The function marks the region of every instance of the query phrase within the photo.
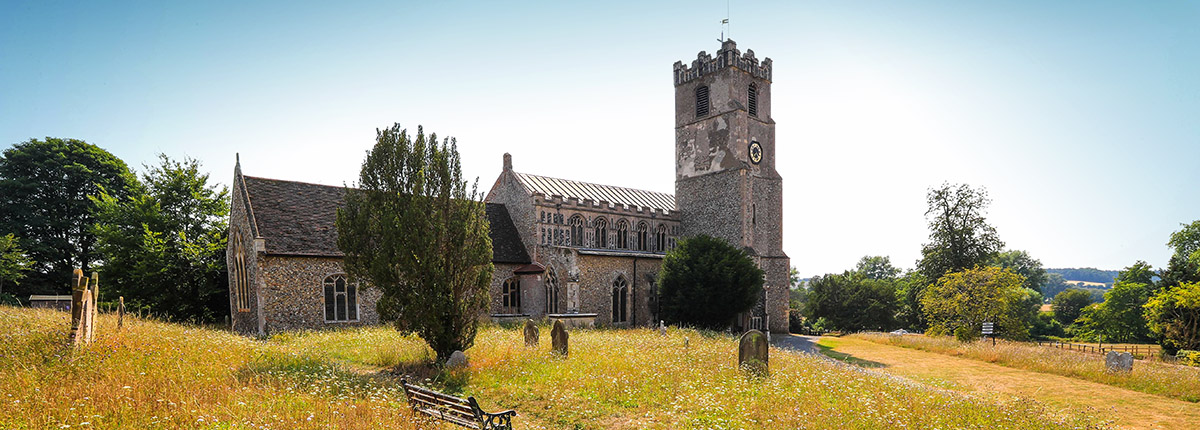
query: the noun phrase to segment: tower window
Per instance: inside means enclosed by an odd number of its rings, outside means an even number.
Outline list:
[[[700,86],[695,89],[696,95],[696,117],[699,118],[704,117],[709,115],[709,108],[710,104],[709,99],[709,88],[706,86]]]
[[[757,87],[755,83],[751,83],[748,90],[748,112],[750,116],[757,116]]]

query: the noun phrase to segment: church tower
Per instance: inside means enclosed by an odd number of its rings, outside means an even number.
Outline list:
[[[782,179],[775,167],[775,124],[771,117],[771,93],[772,63],[769,58],[758,61],[750,49],[743,55],[732,40],[726,40],[713,56],[701,51],[689,67],[681,62],[674,63],[676,130],[676,206],[681,215],[682,235],[687,236],[705,234],[723,239],[746,250],[766,273],[763,299],[758,307],[742,318],[741,325],[745,328],[768,328],[773,332],[788,332],[789,259],[782,249]]]

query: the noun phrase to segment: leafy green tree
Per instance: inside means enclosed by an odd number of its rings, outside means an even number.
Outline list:
[[[427,136],[419,126],[414,140],[398,123],[391,127],[377,131],[376,143],[362,165],[357,189],[347,188],[344,208],[339,209],[336,223],[339,249],[345,254],[343,264],[350,277],[382,292],[377,308],[382,318],[393,321],[398,329],[418,334],[434,350],[438,363],[444,363],[455,350],[465,350],[473,346],[480,314],[486,310],[493,267],[491,262],[492,246],[478,181],[470,188],[462,177],[461,164],[455,138],[445,139],[439,145],[436,133]]]
[[[961,271],[979,266],[986,266],[1004,246],[994,227],[987,223],[985,215],[987,207],[991,202],[985,189],[975,189],[966,184],[956,185],[945,183],[941,187],[930,190],[927,196],[928,209],[925,213],[930,231],[930,242],[922,247],[922,258],[917,265],[919,271],[929,280],[936,280],[948,273]]]
[[[1054,318],[1064,326],[1072,325],[1081,314],[1083,309],[1092,303],[1092,295],[1088,292],[1084,290],[1071,288],[1063,291],[1055,296],[1052,301],[1052,308],[1054,312]]]
[[[122,198],[103,192],[92,198],[97,208],[97,223],[94,229],[104,264],[101,269],[105,295],[111,300],[123,295],[130,305],[148,308],[154,313],[169,319],[208,322],[218,321],[228,313],[228,284],[225,257],[229,208],[227,188],[209,182],[209,175],[200,171],[200,162],[189,158],[177,162],[160,153],[158,166],[147,166],[141,177],[143,186],[135,195]]]
[[[789,309],[793,310],[798,317],[807,299],[807,282],[801,279],[797,268],[793,266],[789,271]]]
[[[20,280],[25,277],[26,272],[30,269],[31,262],[25,254],[20,248],[17,240],[13,234],[9,234],[0,236],[0,293],[3,293],[5,285],[9,283],[14,285],[18,285]]]
[[[88,196],[99,195],[102,189],[116,197],[125,197],[137,189],[137,181],[124,162],[103,149],[80,140],[49,138],[42,140],[32,139],[5,150],[0,160],[0,235],[13,234],[20,239],[20,246],[33,262],[30,272],[17,293],[34,293],[64,292],[73,268],[80,268],[88,273],[96,261],[95,238],[91,228],[95,223],[94,206]]]
[[[961,340],[973,340],[981,336],[982,322],[994,322],[998,336],[1014,339],[1025,339],[1029,332],[1029,323],[1024,315],[1026,311],[1023,304],[1027,290],[1022,287],[1025,279],[1011,271],[995,267],[978,267],[947,274],[925,290],[921,300],[923,310],[930,325],[928,333],[935,335],[954,335]]]
[[[1146,284],[1126,282],[1119,282],[1104,294],[1104,302],[1086,307],[1077,320],[1084,333],[1101,341],[1119,343],[1147,340],[1149,335],[1143,306],[1147,303],[1153,287]]]
[[[678,323],[707,329],[720,330],[727,328],[738,314],[748,311],[758,302],[764,283],[764,272],[756,266],[749,255],[724,240],[705,235],[698,235],[681,240],[675,249],[668,251],[663,260],[660,276],[662,312],[667,323]]]
[[[900,325],[915,331],[924,331],[928,325],[921,307],[921,298],[926,287],[929,283],[919,271],[910,271],[894,281],[898,302],[897,318]]]
[[[1022,286],[1042,294],[1043,287],[1047,280],[1047,273],[1042,266],[1040,261],[1030,256],[1026,251],[1020,250],[1009,250],[997,254],[992,260],[991,265],[1007,269],[1025,278],[1025,284]]]
[[[890,261],[890,257],[884,256],[863,256],[857,264],[855,271],[870,279],[880,280],[896,278],[900,274],[901,270],[893,266]]]
[[[1153,285],[1157,276],[1152,267],[1144,261],[1138,260],[1135,264],[1124,269],[1118,272],[1114,283],[1133,283],[1149,285]]]
[[[813,278],[810,282],[809,300],[806,304],[805,317],[814,320],[823,318],[826,322],[827,327],[837,330],[850,332],[866,330],[887,330],[896,326],[897,296],[894,283],[890,280],[871,278],[858,271],[848,271],[841,274],[830,274]]]
[[[1186,283],[1163,289],[1149,299],[1144,307],[1149,329],[1159,338],[1161,344],[1168,352],[1173,353],[1179,350],[1200,350],[1200,283]]]
[[[1061,274],[1057,273],[1048,272],[1042,287],[1042,292],[1045,297],[1054,297],[1063,291],[1070,287],[1066,282],[1065,278]]]
[[[1200,219],[1189,224],[1184,224],[1181,230],[1173,233],[1167,244],[1175,250],[1169,261],[1167,267],[1162,273],[1159,288],[1172,287],[1184,283],[1193,283],[1200,282]]]

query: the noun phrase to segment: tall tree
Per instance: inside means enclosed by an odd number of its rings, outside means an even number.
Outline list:
[[[941,187],[930,190],[927,196],[928,209],[925,213],[930,231],[930,242],[922,247],[922,259],[917,263],[918,269],[931,283],[946,274],[985,265],[1005,246],[999,238],[994,227],[988,224],[985,216],[987,207],[990,203],[986,190],[972,188],[967,184],[955,185],[944,183]]]
[[[830,274],[813,278],[810,283],[810,291],[804,314],[809,320],[825,319],[833,329],[844,331],[879,330],[888,330],[896,325],[897,299],[895,284],[891,279],[873,279],[860,272],[847,271],[842,274]]]
[[[661,309],[666,322],[684,324],[706,329],[721,330],[728,328],[738,314],[748,311],[757,303],[763,291],[764,273],[744,251],[721,239],[705,235],[699,235],[684,239],[664,257],[660,273]]]
[[[880,280],[896,278],[900,274],[901,270],[893,266],[890,261],[890,257],[884,256],[863,256],[857,264],[855,271],[870,279]]]
[[[1168,262],[1168,267],[1162,271],[1159,289],[1175,286],[1184,283],[1195,283],[1200,282],[1200,219],[1189,224],[1184,224],[1182,229],[1172,234],[1168,242],[1169,246],[1173,248],[1174,252]]]
[[[991,265],[1007,269],[1026,278],[1023,287],[1042,293],[1044,285],[1047,279],[1047,274],[1040,261],[1029,255],[1026,251],[1020,250],[1010,250],[998,253],[992,260]]]
[[[96,258],[94,246],[96,239],[91,229],[95,223],[94,206],[87,196],[99,195],[102,189],[117,197],[125,197],[138,188],[137,181],[123,161],[97,146],[79,140],[48,137],[44,140],[31,139],[5,150],[0,160],[0,234],[16,234],[22,247],[33,262],[32,269],[18,290],[22,293],[65,292],[69,277],[74,268],[90,271]]]
[[[472,346],[477,332],[478,315],[486,309],[493,267],[491,262],[492,250],[485,210],[477,181],[469,190],[462,176],[460,159],[455,139],[446,139],[439,144],[436,134],[426,135],[419,126],[415,140],[398,123],[377,132],[376,142],[361,168],[358,189],[347,188],[346,203],[337,215],[338,245],[344,254],[343,264],[351,278],[383,291],[377,307],[381,317],[393,321],[400,330],[414,332],[427,342],[436,354],[438,363],[444,363],[455,350],[466,350]]]
[[[1028,336],[1029,322],[1026,318],[1023,303],[1025,296],[1022,277],[1008,270],[995,267],[978,267],[945,275],[927,288],[921,300],[923,310],[930,325],[929,333],[935,335],[954,335],[961,340],[976,340],[981,334],[983,321],[995,323],[998,336],[1022,340]]]
[[[1104,294],[1104,302],[1084,308],[1079,319],[1080,324],[1086,333],[1102,341],[1109,342],[1129,342],[1147,340],[1149,335],[1144,307],[1148,300],[1153,289],[1152,285],[1127,282],[1119,282]]]
[[[1200,350],[1200,283],[1185,283],[1176,286],[1163,289],[1149,299],[1144,306],[1149,329],[1160,339],[1160,343],[1169,351],[1188,350]]]
[[[31,262],[25,254],[20,248],[17,240],[13,234],[0,235],[0,293],[4,293],[6,285],[15,286],[19,284],[20,280],[26,276],[26,272],[30,269]]]
[[[1154,284],[1156,276],[1152,266],[1144,261],[1139,260],[1132,265],[1118,272],[1117,276],[1114,283],[1134,283],[1148,285]]]
[[[106,287],[105,296],[109,300],[122,295],[133,305],[148,307],[151,312],[170,319],[209,322],[219,321],[228,311],[228,294],[225,253],[229,207],[227,188],[210,183],[208,174],[200,172],[200,162],[189,158],[176,162],[160,153],[158,166],[147,166],[141,177],[145,188],[131,196],[122,199],[104,192],[93,199],[98,210],[95,231],[104,264],[101,268]]]
[[[1092,303],[1092,294],[1084,290],[1071,288],[1063,291],[1055,296],[1052,301],[1052,307],[1055,319],[1065,326],[1072,325],[1081,314],[1083,309]]]

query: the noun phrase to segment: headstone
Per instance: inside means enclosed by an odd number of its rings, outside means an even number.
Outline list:
[[[1124,372],[1131,372],[1134,359],[1133,361],[1133,356],[1127,352],[1108,351],[1105,356],[1105,362],[1108,370],[1115,372],[1119,371]]]
[[[660,320],[660,327],[659,331],[661,336],[666,336],[667,332],[666,330],[665,321]]]
[[[91,296],[91,290],[84,290],[80,302],[79,311],[80,309],[80,320],[77,329],[73,334],[72,341],[75,346],[90,344],[93,338],[94,332],[93,328],[94,324],[94,310],[95,304]]]
[[[569,335],[562,320],[555,320],[551,331],[552,345],[552,351],[564,357],[568,357],[568,341]]]
[[[450,369],[463,368],[468,367],[468,361],[467,357],[463,351],[455,350],[451,355],[447,361],[445,366]]]
[[[84,277],[81,269],[75,269],[73,273],[73,280],[71,283],[72,296],[71,311],[71,339],[77,338],[79,328],[82,315],[82,304],[83,294],[87,287],[88,279]]]
[[[539,330],[538,328],[532,319],[528,319],[525,324],[524,329],[524,333],[525,345],[528,347],[537,347],[539,342]]]
[[[765,374],[768,370],[768,352],[769,350],[766,335],[757,330],[750,330],[742,335],[739,342],[739,352],[738,357],[739,363],[739,367],[750,372],[758,374]]]

